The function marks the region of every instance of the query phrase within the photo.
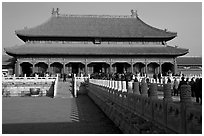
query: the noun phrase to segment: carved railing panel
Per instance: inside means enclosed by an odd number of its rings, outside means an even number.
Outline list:
[[[181,112],[181,108],[180,104],[170,103],[168,103],[167,106],[167,116],[166,114],[167,118],[167,127],[175,132],[181,132],[182,127],[181,123],[182,124]]]
[[[164,104],[163,100],[154,100],[153,103],[153,114],[154,122],[156,122],[161,125],[165,126],[166,125],[165,122],[165,111]]]
[[[186,127],[187,133],[196,134],[201,134],[202,132],[202,112],[199,111],[199,109],[193,108],[187,108],[186,113]]]

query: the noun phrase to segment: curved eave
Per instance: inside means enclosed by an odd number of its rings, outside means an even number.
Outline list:
[[[95,38],[97,38],[95,37],[71,37],[55,36],[35,36],[25,35],[17,33],[16,34],[19,38],[25,42],[28,41],[40,41],[38,40],[47,41],[69,41],[67,40],[74,41],[89,41]],[[146,37],[144,36],[142,37],[96,37],[99,38],[103,40],[103,39],[107,39],[103,41],[123,41],[121,40],[128,41],[126,40],[135,41],[168,41],[173,39],[177,36],[165,37]]]
[[[115,49],[114,52],[112,48],[111,50],[113,51],[107,52],[106,52],[108,48],[104,49],[97,49],[89,48],[93,51],[86,52],[87,51],[82,51],[82,49],[77,49],[79,50],[73,49],[65,49],[64,48],[57,50],[57,48],[55,48],[50,51],[48,50],[50,49],[44,48],[39,49],[36,47],[34,48],[28,50],[30,51],[26,52],[24,51],[25,49],[16,48],[4,49],[7,54],[13,56],[24,56],[28,55],[39,56],[76,56],[172,56],[176,57],[178,56],[182,56],[188,53],[189,52],[188,49],[181,49],[180,47],[179,51],[165,52],[153,52],[149,50],[144,50],[144,52],[137,52],[139,51],[133,52],[128,52],[124,53],[125,48],[121,49]],[[171,47],[169,47],[169,50],[171,50]],[[94,51],[94,50],[98,52],[91,52]],[[139,49],[140,51],[142,50],[140,49]],[[133,50],[132,48],[131,50]],[[70,51],[68,50],[72,50]],[[73,50],[73,53],[72,51]]]

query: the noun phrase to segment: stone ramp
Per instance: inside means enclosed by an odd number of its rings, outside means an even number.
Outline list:
[[[65,82],[59,81],[58,84],[57,88],[57,92],[56,97],[59,98],[59,97],[62,98],[73,98],[73,96],[71,92],[72,90],[72,86],[71,81]]]

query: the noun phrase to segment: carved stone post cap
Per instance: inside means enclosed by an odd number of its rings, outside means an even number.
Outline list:
[[[162,100],[168,101],[172,101],[171,90],[172,92],[171,88],[171,84],[169,83],[163,85],[164,99]]]
[[[149,97],[152,98],[158,98],[157,89],[157,84],[155,83],[151,83],[150,86],[149,93]]]
[[[191,86],[189,85],[181,85],[180,90],[180,101],[183,102],[188,102],[186,103],[192,102],[191,97]]]
[[[139,82],[134,82],[133,84],[134,86],[133,93],[136,94],[140,94],[139,87]]]
[[[148,86],[147,88],[147,83],[143,82],[141,84],[141,95],[143,95],[147,96],[148,94],[147,95]]]

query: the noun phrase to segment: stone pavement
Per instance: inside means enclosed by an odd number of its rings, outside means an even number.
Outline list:
[[[93,102],[87,95],[81,95],[77,98],[59,98],[37,97],[34,98],[30,97],[18,97],[2,98],[2,133],[5,134],[117,134],[121,132],[105,115]]]

